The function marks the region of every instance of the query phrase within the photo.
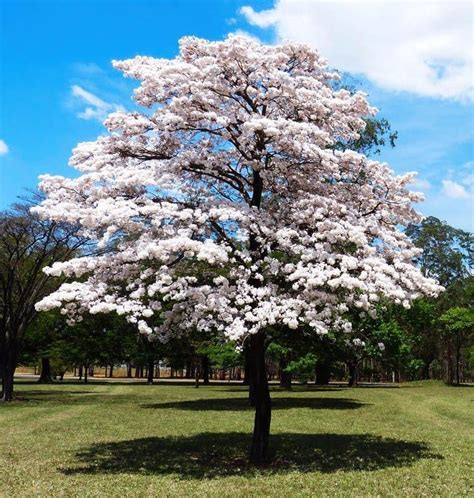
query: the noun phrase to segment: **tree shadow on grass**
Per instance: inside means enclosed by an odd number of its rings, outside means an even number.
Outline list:
[[[124,473],[157,474],[161,475],[174,474],[183,479],[217,478],[222,476],[241,475],[250,477],[254,475],[284,473],[293,471],[330,473],[340,471],[372,471],[388,467],[408,466],[423,458],[442,459],[442,456],[431,453],[425,443],[388,439],[368,434],[355,435],[282,433],[271,436],[271,462],[258,468],[247,463],[247,452],[251,439],[248,433],[232,433],[203,433],[191,436],[171,437],[151,437],[118,442],[98,443],[75,454],[79,465],[61,471],[66,474]]]
[[[185,410],[208,411],[253,411],[256,409],[249,405],[248,397],[242,397],[238,398],[210,398],[171,402],[166,402],[140,405],[142,408],[157,409],[174,409]],[[351,399],[343,398],[301,397],[272,397],[272,409],[285,409],[298,408],[321,409],[356,409],[366,405],[366,404]]]
[[[41,405],[48,406],[58,404],[68,405],[75,404],[93,404],[107,400],[112,402],[130,401],[130,396],[126,394],[119,394],[103,392],[80,390],[82,391],[64,390],[23,390],[15,393],[14,401],[21,403],[26,403],[30,405]]]

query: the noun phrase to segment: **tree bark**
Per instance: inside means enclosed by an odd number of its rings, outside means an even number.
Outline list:
[[[53,382],[52,377],[51,370],[50,361],[48,357],[42,357],[41,360],[41,371],[40,376],[38,380],[38,383],[43,384],[49,384]]]
[[[255,404],[255,415],[253,437],[250,452],[250,461],[255,464],[259,464],[268,460],[268,449],[271,419],[271,402],[265,364],[265,336],[263,332],[258,333],[250,336],[249,340],[251,369],[250,368],[251,382],[251,386],[253,385]]]
[[[5,355],[5,352],[2,359],[1,371],[2,385],[0,401],[5,402],[9,402],[13,400],[14,380],[14,374],[16,367],[16,359],[14,355],[7,351]]]

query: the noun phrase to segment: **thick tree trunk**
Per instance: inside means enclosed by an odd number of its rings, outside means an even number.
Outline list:
[[[201,359],[201,364],[202,374],[203,384],[205,385],[209,385],[209,359],[207,355],[203,355]]]
[[[252,463],[259,464],[267,461],[271,418],[271,403],[265,361],[265,337],[264,333],[260,332],[250,336],[249,342],[251,367],[250,372],[255,402],[255,414],[254,429],[250,454],[250,460]]]
[[[113,373],[114,365],[112,364],[110,364],[109,369],[109,378],[112,378],[113,377]]]
[[[14,380],[14,375],[16,364],[16,362],[7,357],[4,362],[2,366],[1,374],[2,380],[2,387],[1,392],[0,401],[5,402],[9,402],[13,400]]]
[[[88,366],[84,366],[83,370],[84,372],[84,383],[87,383],[88,381],[88,370],[89,372]]]
[[[79,380],[82,380],[83,374],[83,367],[81,364],[78,369],[78,374]]]
[[[2,373],[2,391],[0,401],[5,402],[13,401],[14,372],[14,370],[8,370],[4,369]]]
[[[131,363],[127,363],[127,378],[131,378],[132,376],[132,367]]]
[[[48,357],[44,357],[42,358],[41,359],[41,371],[40,376],[38,380],[38,383],[43,384],[49,384],[53,382],[52,377],[51,370],[50,361]]]
[[[324,362],[318,361],[316,365],[315,372],[316,377],[315,382],[316,385],[328,385],[330,380],[330,364],[326,362]]]
[[[0,372],[2,383],[0,397],[0,401],[5,402],[9,402],[13,400],[14,382],[14,376],[16,365],[17,352],[14,346],[6,341],[2,344],[2,348],[0,360]]]

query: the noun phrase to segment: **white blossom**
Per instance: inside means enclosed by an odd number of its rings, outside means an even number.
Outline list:
[[[73,279],[36,305],[39,310],[62,307],[72,319],[86,311],[93,313],[114,312],[126,316],[143,334],[154,334],[164,341],[169,335],[194,328],[220,331],[235,340],[277,324],[296,329],[307,327],[322,335],[336,326],[349,333],[352,327],[345,316],[352,307],[373,316],[380,295],[406,306],[422,294],[435,295],[441,290],[435,281],[424,277],[412,262],[418,251],[399,228],[421,219],[410,205],[421,198],[407,189],[414,175],[395,176],[388,166],[351,150],[333,150],[336,142],[354,140],[364,128],[364,118],[375,113],[363,94],[333,89],[332,81],[337,78],[317,52],[304,45],[288,44],[267,46],[245,37],[233,36],[219,43],[186,36],[180,43],[180,55],[171,60],[140,56],[113,64],[125,74],[141,81],[134,97],[142,112],[114,112],[105,122],[110,134],[77,146],[69,163],[81,173],[77,178],[42,175],[40,186],[47,198],[35,211],[44,217],[80,224],[84,232],[103,252],[53,265],[45,271],[53,275],[65,275]]]

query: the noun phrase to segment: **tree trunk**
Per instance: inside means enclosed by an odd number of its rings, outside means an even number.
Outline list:
[[[132,376],[132,367],[131,363],[127,363],[127,378],[131,378]]]
[[[112,378],[113,377],[113,373],[114,365],[112,364],[110,364],[109,369],[109,378]]]
[[[205,385],[209,385],[209,359],[207,355],[203,355],[202,358],[201,364],[202,372],[203,384]]]
[[[326,362],[318,361],[316,365],[315,372],[316,377],[315,382],[316,385],[328,385],[330,380],[330,364]]]
[[[349,370],[349,378],[348,385],[349,387],[353,387],[357,385],[357,362],[352,362],[348,364]]]
[[[79,380],[82,380],[83,374],[83,367],[84,366],[80,365],[78,370],[78,374]]]
[[[0,346],[0,374],[2,383],[1,386],[0,401],[5,402],[9,402],[13,400],[14,382],[14,374],[16,369],[16,365],[18,350],[18,345],[17,338],[20,334],[18,331],[15,335],[10,331],[5,332],[2,330]]]
[[[87,383],[88,381],[88,366],[85,365],[83,369],[84,373],[84,383]]]
[[[259,464],[267,461],[271,418],[271,402],[265,364],[265,337],[264,333],[261,332],[251,335],[249,339],[251,368],[251,384],[254,388],[255,412],[254,430],[250,452],[250,460],[252,463]]]
[[[0,401],[5,402],[9,402],[13,400],[14,378],[14,374],[16,367],[16,355],[12,354],[13,353],[8,351],[3,354],[1,369],[2,387],[1,392]]]
[[[38,383],[43,384],[49,384],[53,382],[51,372],[50,361],[48,357],[42,357],[41,360],[41,372],[40,376],[38,380]]]
[[[147,384],[153,384],[154,378],[154,359],[149,359],[148,362],[148,366],[147,373],[148,371],[147,380]]]

